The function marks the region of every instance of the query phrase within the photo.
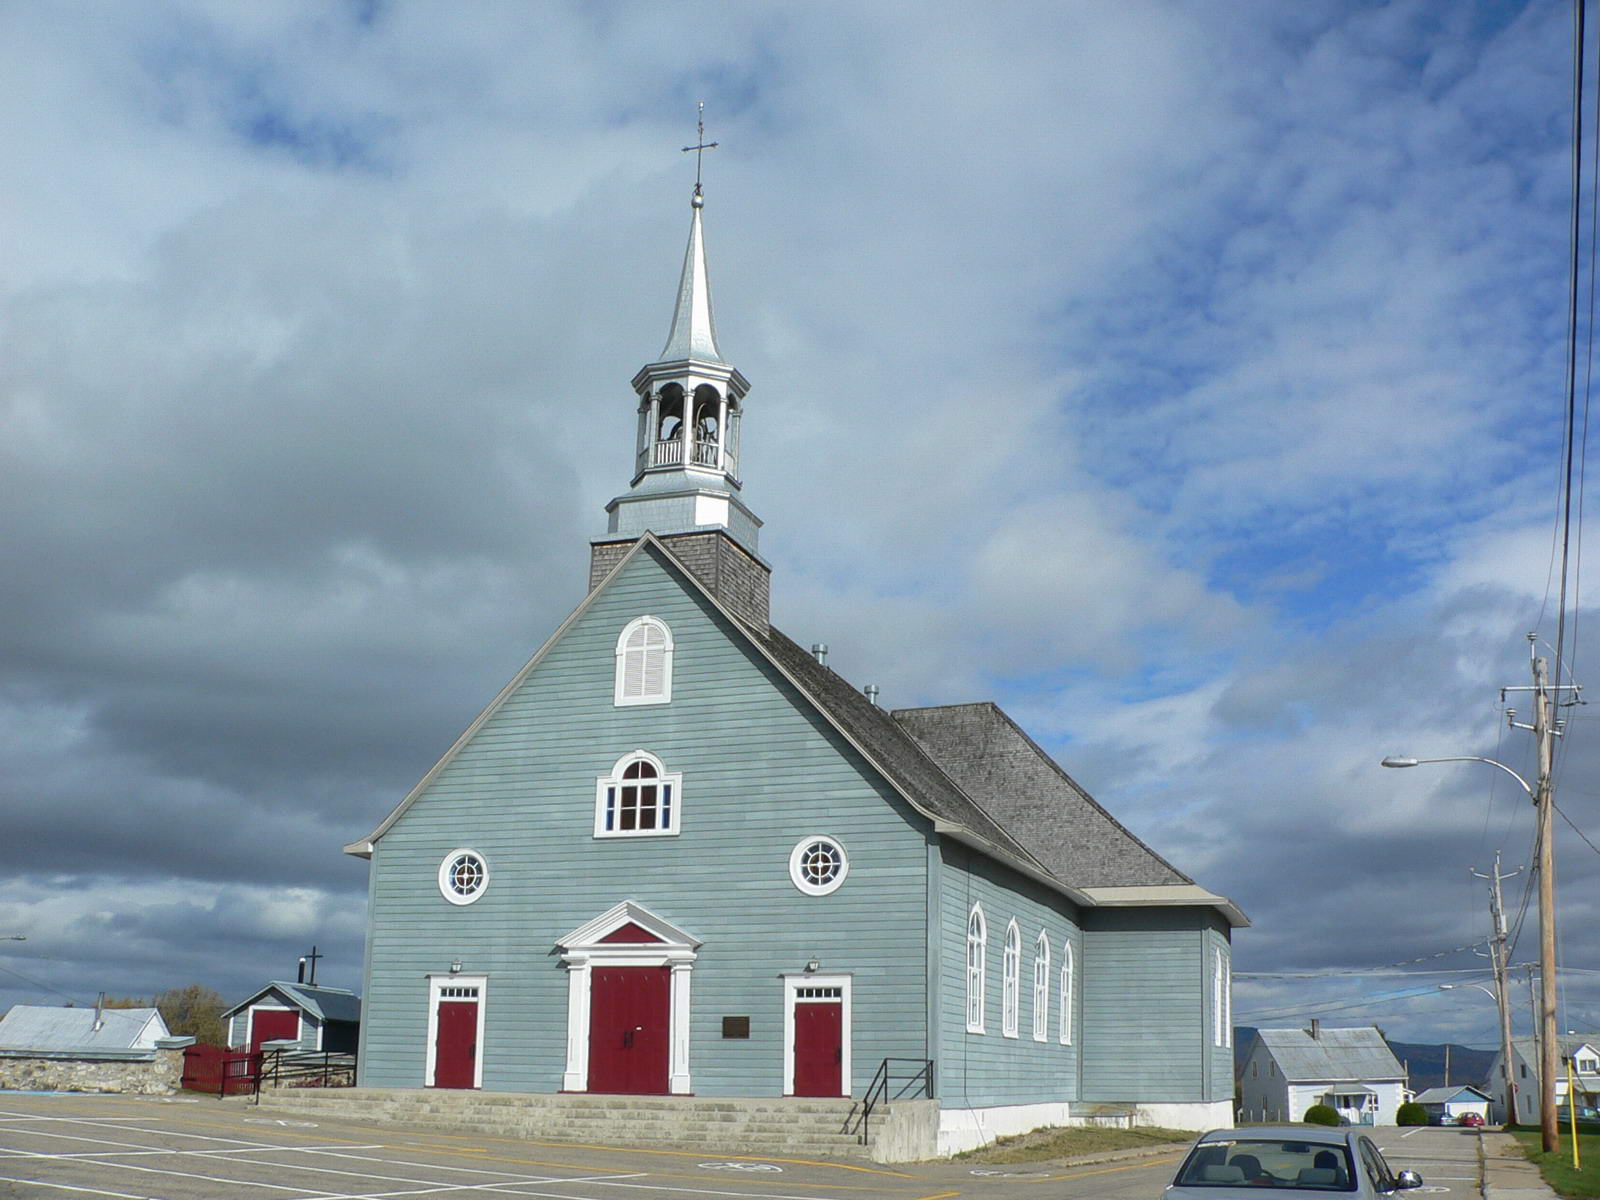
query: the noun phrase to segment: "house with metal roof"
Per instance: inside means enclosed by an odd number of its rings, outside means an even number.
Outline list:
[[[158,1042],[170,1038],[170,1033],[159,1011],[155,1007],[119,1008],[15,1005],[0,1020],[0,1053],[76,1055],[81,1053],[140,1052],[154,1050]]]
[[[1231,937],[1245,915],[1129,832],[992,702],[892,709],[830,667],[824,645],[806,649],[769,623],[769,567],[757,548],[760,523],[745,503],[738,455],[749,381],[721,355],[712,322],[698,187],[671,333],[660,357],[635,374],[631,485],[607,506],[608,530],[591,542],[588,594],[403,800],[346,852],[371,861],[360,1065],[362,1086],[712,1097],[833,1098],[847,1109],[895,1064],[913,1064],[933,1112],[925,1153],[958,1151],[1004,1133],[1105,1117],[1198,1130],[1232,1123]]]
[[[1376,1027],[1324,1028],[1316,1020],[1306,1029],[1261,1029],[1240,1071],[1241,1121],[1298,1122],[1310,1106],[1321,1104],[1334,1108],[1342,1119],[1351,1124],[1394,1124],[1406,1094],[1406,1072]]]
[[[356,1053],[361,1015],[361,999],[352,991],[297,982],[274,981],[223,1011],[222,1016],[228,1027],[228,1045],[256,1051],[264,1041],[295,1041],[304,1052]]]

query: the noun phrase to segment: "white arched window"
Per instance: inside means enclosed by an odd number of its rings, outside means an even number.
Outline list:
[[[1231,973],[1227,955],[1220,949],[1215,949],[1214,954],[1212,986],[1213,1036],[1214,1045],[1218,1047],[1231,1046]]]
[[[1065,941],[1063,947],[1063,958],[1060,972],[1059,995],[1060,993],[1059,1040],[1062,1045],[1072,1045],[1073,1037],[1074,992],[1075,983],[1074,954],[1071,942]]]
[[[1036,941],[1033,980],[1033,1000],[1032,1019],[1034,1040],[1042,1042],[1047,1039],[1051,952],[1048,936],[1042,929]]]
[[[1011,920],[1007,928],[1003,956],[1003,1002],[1003,1037],[1018,1037],[1019,1021],[1020,965],[1020,930],[1015,920]]]
[[[668,773],[660,759],[640,749],[618,760],[610,774],[597,779],[594,837],[629,837],[675,835],[679,832],[681,808],[681,774]]]
[[[971,910],[967,930],[966,986],[966,1002],[967,1032],[984,1033],[984,995],[986,983],[986,950],[987,936],[985,919],[980,905],[975,904]]]
[[[666,703],[671,700],[673,655],[673,640],[668,626],[657,617],[646,615],[635,619],[624,628],[616,643],[614,701],[617,706]]]

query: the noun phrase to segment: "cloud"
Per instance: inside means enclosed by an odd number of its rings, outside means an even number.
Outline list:
[[[241,6],[152,0],[96,16],[33,7],[0,14],[0,99],[28,117],[0,149],[8,202],[0,216],[0,601],[0,863],[0,920],[27,932],[25,982],[4,976],[0,1001],[200,981],[247,990],[318,942],[331,976],[355,982],[365,869],[338,849],[381,819],[579,599],[604,503],[626,486],[634,431],[629,377],[663,342],[687,218],[687,145],[696,100],[708,101],[707,231],[723,348],[751,379],[743,468],[774,575],[775,621],[894,705],[999,699],[1133,830],[1257,918],[1236,946],[1240,970],[1373,966],[1460,946],[1482,935],[1483,896],[1464,868],[1527,842],[1527,812],[1471,774],[1378,772],[1375,759],[1399,750],[1521,754],[1494,705],[1497,687],[1526,677],[1525,628],[1553,633],[1546,520],[1559,436],[1566,188],[1566,27],[1548,7],[1253,5],[1222,13],[1154,4],[753,9],[481,5],[445,23],[425,4]],[[1575,708],[1562,766],[1573,819],[1588,829],[1594,764]],[[1404,999],[1390,1033],[1476,1030],[1475,1018]],[[1324,985],[1260,981],[1240,993],[1263,1012],[1312,1003]],[[1562,842],[1578,960],[1589,850]]]

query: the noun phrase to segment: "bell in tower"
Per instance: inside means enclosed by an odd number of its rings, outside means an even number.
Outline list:
[[[590,586],[594,587],[639,536],[648,531],[667,544],[707,587],[745,620],[765,630],[767,622],[767,568],[758,555],[759,519],[743,504],[739,460],[741,424],[748,380],[723,358],[716,340],[703,234],[703,194],[698,178],[691,201],[691,227],[668,339],[658,359],[641,368],[631,382],[638,399],[634,471],[629,490],[608,503],[608,535],[592,543]],[[697,154],[711,145],[704,142],[702,125]]]

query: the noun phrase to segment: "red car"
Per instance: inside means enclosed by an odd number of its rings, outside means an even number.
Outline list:
[[[1474,1127],[1480,1127],[1484,1125],[1485,1121],[1483,1116],[1474,1112],[1466,1112],[1458,1116],[1456,1120],[1457,1126]]]

